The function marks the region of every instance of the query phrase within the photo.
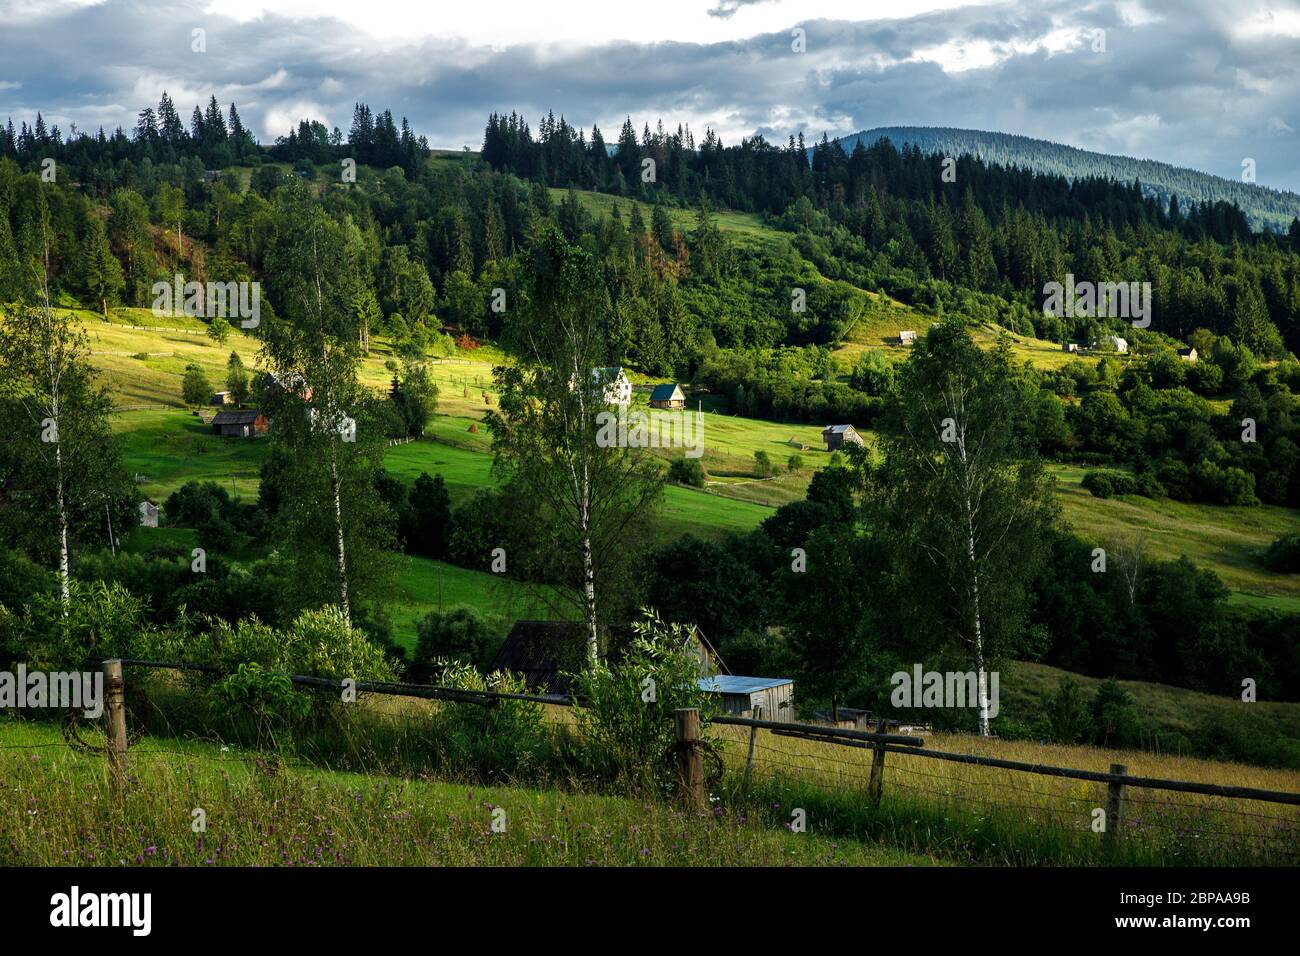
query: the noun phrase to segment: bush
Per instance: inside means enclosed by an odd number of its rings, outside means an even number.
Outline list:
[[[1282,573],[1300,573],[1300,534],[1290,534],[1278,538],[1269,547],[1264,557],[1264,563],[1271,570]]]
[[[754,453],[755,467],[755,473],[758,478],[766,478],[771,477],[774,473],[774,467],[770,457],[767,452],[759,450]]]
[[[618,783],[635,791],[668,789],[675,778],[670,753],[676,737],[672,713],[677,708],[699,708],[703,725],[713,714],[713,699],[699,688],[700,664],[687,648],[688,627],[678,624],[664,624],[655,612],[646,609],[643,620],[633,624],[634,635],[621,660],[612,665],[603,661],[594,668],[574,675],[577,697],[587,703],[573,706],[574,719],[583,741],[583,756],[590,770],[601,780]]]
[[[414,682],[429,682],[444,665],[449,661],[485,669],[495,652],[499,642],[496,635],[475,609],[461,606],[447,612],[431,611],[417,623],[417,644],[407,677]]]
[[[673,460],[669,467],[668,476],[670,481],[680,484],[698,488],[704,488],[706,475],[700,460],[683,456]]]
[[[534,702],[518,700],[500,700],[491,705],[443,702],[433,717],[435,731],[443,748],[443,756],[450,766],[459,770],[471,769],[485,780],[503,780],[527,774],[545,763],[550,739],[544,721],[543,705]],[[443,686],[471,690],[526,694],[528,689],[522,677],[498,671],[483,676],[470,664],[444,660],[436,673],[436,682]]]
[[[1082,486],[1095,497],[1108,498],[1118,495],[1129,495],[1138,494],[1138,482],[1133,475],[1125,472],[1115,471],[1089,471],[1084,476],[1081,482]]]
[[[797,454],[793,454],[789,456],[787,463],[787,471],[792,474],[802,471],[803,465],[803,460],[801,456]]]

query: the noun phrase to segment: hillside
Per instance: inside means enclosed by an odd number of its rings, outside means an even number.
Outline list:
[[[963,154],[977,155],[990,163],[1025,167],[1041,173],[1058,174],[1070,179],[1099,175],[1130,184],[1136,178],[1148,192],[1167,204],[1171,195],[1177,195],[1184,209],[1192,201],[1199,203],[1221,201],[1234,202],[1246,213],[1253,226],[1285,231],[1300,212],[1300,195],[1214,175],[1158,161],[1094,152],[1058,143],[1013,134],[942,127],[878,127],[840,138],[839,142],[848,153],[861,141],[865,147],[885,137],[901,148],[905,144],[915,145],[924,152],[955,156]]]

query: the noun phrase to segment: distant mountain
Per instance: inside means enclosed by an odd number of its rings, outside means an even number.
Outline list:
[[[970,154],[982,157],[986,162],[1024,167],[1039,172],[1059,174],[1068,178],[1102,176],[1125,182],[1140,181],[1145,190],[1167,204],[1171,195],[1177,194],[1182,209],[1190,204],[1222,200],[1236,203],[1247,215],[1253,227],[1285,231],[1300,213],[1300,195],[1225,178],[1161,162],[1093,152],[1048,141],[1003,133],[940,127],[880,127],[839,138],[844,150],[850,153],[860,140],[866,147],[887,136],[898,148],[910,143],[925,152],[952,156]]]

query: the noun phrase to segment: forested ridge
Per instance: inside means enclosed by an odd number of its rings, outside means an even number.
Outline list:
[[[976,155],[988,162],[1070,177],[1103,177],[1125,182],[1140,180],[1145,192],[1155,196],[1166,206],[1176,197],[1182,204],[1224,201],[1239,205],[1254,227],[1285,230],[1300,211],[1300,195],[1251,182],[1217,176],[1163,162],[1102,153],[1030,137],[996,132],[939,127],[879,127],[838,138],[844,149],[851,151],[859,141],[868,146],[885,137],[900,146],[913,145],[925,152],[949,156]]]

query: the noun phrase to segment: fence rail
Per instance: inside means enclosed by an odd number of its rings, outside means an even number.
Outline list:
[[[1105,843],[1114,848],[1127,815],[1154,805],[1152,799],[1132,796],[1130,790],[1166,791],[1211,797],[1300,806],[1300,793],[1131,775],[1124,764],[1111,764],[1109,773],[929,748],[921,737],[885,732],[890,723],[881,718],[873,731],[761,719],[719,714],[709,724],[749,729],[743,788],[748,793],[759,750],[775,756],[766,762],[784,771],[795,770],[832,775],[866,784],[866,796],[873,805],[880,802],[884,785],[887,753],[1105,785]],[[439,700],[493,707],[504,701],[521,701],[556,706],[571,706],[580,702],[569,696],[471,690],[428,684],[342,680],[311,675],[284,674],[295,686],[430,700]],[[125,777],[126,743],[123,667],[135,667],[228,674],[228,669],[209,664],[131,659],[101,659],[109,697],[106,702],[109,764],[116,780]],[[895,762],[890,786],[901,791],[1045,814],[1064,825],[1077,818],[1077,807],[1068,811],[1037,804],[997,801],[951,790],[955,779]],[[671,715],[675,722],[677,741],[672,750],[678,765],[684,798],[692,805],[707,806],[702,761],[710,748],[701,737],[698,711],[678,710]],[[798,763],[798,756],[757,742],[760,730],[781,738],[803,739],[832,746],[872,751],[868,779],[835,769],[809,767]],[[1257,817],[1277,826],[1278,831],[1270,835],[1294,846],[1292,852],[1300,852],[1297,820],[1237,809],[1164,801],[1170,806],[1199,814],[1211,809],[1241,818]],[[1043,798],[1066,796],[1012,783],[998,783],[997,787]],[[863,771],[868,767],[822,755],[822,762]],[[1224,829],[1202,824],[1206,833],[1226,833]],[[946,790],[927,783],[927,778],[937,779]],[[1169,823],[1146,821],[1152,825],[1169,827]]]

